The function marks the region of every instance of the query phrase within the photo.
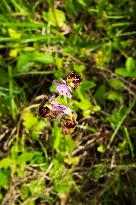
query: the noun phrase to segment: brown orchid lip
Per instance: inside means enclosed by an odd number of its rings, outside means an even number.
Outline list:
[[[74,128],[76,124],[76,123],[70,120],[66,120],[66,122],[64,122],[64,125],[68,128]]]
[[[66,82],[67,85],[69,85],[75,90],[77,89],[82,81],[82,77],[77,73],[72,71],[72,72],[67,75],[63,78]],[[69,81],[70,80],[72,80],[73,85],[70,85]]]
[[[45,118],[49,115],[50,111],[50,110],[47,106],[45,107],[41,106],[40,108],[39,106],[39,115],[44,118]]]
[[[48,106],[44,107],[43,106],[39,108],[39,115],[44,118],[51,117],[51,118],[55,118],[57,114],[56,111],[52,110],[51,110],[47,107]]]

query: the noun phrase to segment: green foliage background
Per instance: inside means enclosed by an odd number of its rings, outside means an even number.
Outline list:
[[[0,203],[4,205],[9,204],[36,205],[48,204],[73,205],[81,204],[85,205],[136,204],[136,151],[135,147],[136,139],[136,84],[136,0],[46,0],[9,0],[0,0],[0,7]],[[78,115],[78,124],[74,133],[70,136],[62,135],[55,121],[41,119],[38,115],[38,107],[44,97],[48,96],[52,90],[52,80],[58,80],[72,70],[82,75],[83,81],[77,92],[73,93],[74,99],[72,100],[74,108]]]

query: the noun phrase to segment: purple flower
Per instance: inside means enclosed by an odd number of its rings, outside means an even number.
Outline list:
[[[59,114],[66,115],[66,114],[70,114],[74,111],[68,107],[64,105],[62,105],[54,101],[52,102],[51,103],[51,104],[53,108],[55,111],[56,112]]]
[[[51,102],[55,100],[55,95],[53,93],[53,95],[49,97],[49,102]]]
[[[57,86],[57,88],[56,88],[60,95],[65,95],[69,98],[73,97],[72,96],[70,92],[69,86],[65,85],[67,84],[61,83],[54,81],[54,84],[58,85]]]

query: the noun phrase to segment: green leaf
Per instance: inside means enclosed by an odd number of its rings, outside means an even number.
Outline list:
[[[117,101],[115,100],[120,101],[122,100],[122,96],[118,93],[114,91],[112,91],[108,94],[107,98],[108,100]]]
[[[58,69],[62,69],[63,65],[63,59],[57,56],[56,55],[55,60],[56,64]]]
[[[79,4],[83,6],[84,8],[86,6],[86,2],[83,0],[77,0]]]
[[[97,112],[101,110],[101,107],[98,105],[94,105],[93,107],[92,105],[92,110],[93,112]]]
[[[8,168],[12,163],[12,159],[11,159],[8,157],[4,158],[0,161],[0,168]]]
[[[126,61],[125,67],[126,65],[126,69],[130,74],[135,68],[135,62],[133,58],[132,57],[128,57]]]
[[[90,115],[91,111],[93,111],[92,108],[92,106],[89,100],[84,98],[84,99],[79,102],[75,100],[72,100],[72,101],[74,104],[75,105],[83,111],[83,114],[85,117]]]
[[[118,68],[114,71],[119,75],[120,75],[124,77],[130,77],[135,78],[136,76],[136,71],[134,71],[130,73],[124,68]]]
[[[43,12],[45,13],[43,13],[43,18],[47,21],[53,26],[55,27],[60,26],[58,27],[63,27],[65,24],[66,19],[65,14],[62,10],[56,9],[49,9],[48,13]]]
[[[0,172],[0,188],[2,188],[7,189],[9,184],[10,171],[7,169],[1,169]]]
[[[44,130],[48,123],[47,120],[38,120],[38,118],[33,115],[33,112],[32,114],[29,110],[28,112],[24,112],[23,117],[23,124],[25,127],[26,128],[30,130],[31,132],[31,136],[33,140],[37,140],[39,138],[39,134],[42,133],[40,132]]]
[[[91,104],[89,100],[87,99],[83,99],[85,100],[82,100],[79,102],[75,100],[73,100],[74,104],[82,110],[87,110],[91,109]]]
[[[99,145],[97,148],[97,151],[101,153],[105,152],[104,151],[104,146],[103,145]]]
[[[35,62],[46,64],[52,64],[54,62],[54,58],[50,52],[49,53],[45,53],[35,52],[34,53],[30,53],[26,54],[27,53],[21,53],[19,57],[18,56],[17,71],[20,72],[25,72],[30,71],[33,66],[34,66]]]
[[[39,132],[44,130],[48,123],[46,120],[40,120],[39,119],[38,124],[35,125],[34,128],[35,131]]]
[[[20,72],[26,72],[30,70],[31,70],[32,66],[33,68],[34,62],[32,62],[31,55],[29,54],[20,54],[20,56],[18,58],[17,67],[17,71]]]
[[[68,193],[70,191],[71,187],[75,186],[75,183],[71,175],[67,172],[67,175],[63,176],[63,178],[61,177],[60,179],[60,177],[55,179],[54,181],[55,187],[54,185],[54,190],[60,194],[63,193]],[[65,172],[65,170],[62,171]],[[62,172],[61,174],[63,174]]]
[[[65,151],[69,151],[67,152],[72,153],[73,150],[76,146],[76,144],[74,140],[69,136],[65,138],[65,143],[64,141],[65,145]]]
[[[128,77],[128,71],[124,68],[118,68],[114,71],[119,75],[120,75],[124,77]]]
[[[74,71],[81,73],[86,69],[85,65],[81,65],[75,64],[73,65],[74,67]]]
[[[127,108],[126,107],[122,107],[118,109],[115,109],[113,110],[111,115],[108,117],[107,118],[107,119],[111,124],[114,129],[115,129],[115,128],[121,120],[124,115],[125,115]]]
[[[38,124],[38,120],[37,117],[34,117],[33,113],[29,112],[25,112],[23,115],[23,125],[28,129],[30,129]]]
[[[33,157],[37,155],[38,152],[34,151],[30,151],[32,152],[25,152],[18,156],[17,159],[17,164],[25,164],[26,162],[30,162],[33,158]]]
[[[3,68],[0,67],[0,86],[5,85],[8,81],[8,76],[6,72]]]
[[[35,53],[34,57],[33,55],[33,60],[39,62],[39,63],[52,64],[54,62],[54,58],[51,53],[43,53],[45,54],[39,53]]]
[[[62,181],[61,184],[56,185],[55,189],[56,187],[55,191],[59,193],[59,194],[64,193],[68,193],[71,187],[69,183],[65,182],[63,183]]]
[[[105,98],[106,90],[106,86],[103,84],[99,86],[95,93],[95,98],[98,104],[100,104],[100,105],[104,102]]]
[[[29,188],[26,184],[22,184],[21,188],[20,186],[21,194],[21,199],[25,200],[26,199],[29,197],[30,193],[30,189]]]
[[[112,79],[111,79],[108,81],[111,87],[115,89],[116,90],[120,91],[124,90],[124,83],[120,80],[118,78],[114,78]]]
[[[20,39],[21,37],[21,33],[18,32],[20,31],[17,31],[11,28],[8,28],[8,32],[10,37],[16,39]]]
[[[88,99],[85,99],[86,90],[87,91],[88,91],[96,86],[95,82],[93,81],[86,81],[82,83],[81,83],[80,87],[77,89],[77,93],[79,98],[80,98],[81,101],[88,101]]]
[[[136,71],[132,71],[134,72],[128,73],[128,77],[136,78]]]
[[[35,202],[33,198],[28,201],[28,204],[27,201],[28,197],[30,197],[30,195],[33,196],[38,197],[36,196],[40,196],[40,198],[43,191],[45,188],[45,183],[43,179],[42,181],[40,177],[40,180],[32,180],[29,182],[23,184],[20,189],[21,189],[21,199],[26,200],[26,203],[24,204],[29,205],[35,205]]]
[[[101,169],[100,165],[96,165],[95,168],[94,172],[93,175],[94,173],[94,178],[98,179],[102,177],[102,167]]]
[[[78,96],[80,100],[80,102],[76,101],[77,100],[72,100],[73,103],[79,108],[83,111],[83,115],[85,116],[89,116],[91,112],[93,113],[99,111],[100,109],[101,108],[97,105],[95,106],[94,107],[91,103],[89,99],[87,99],[86,95],[86,91],[89,91],[90,89],[95,87],[96,85],[94,81],[92,80],[93,81],[88,81],[81,83],[81,84],[78,90],[77,91]]]
[[[82,83],[81,84],[79,90],[82,90],[80,91],[84,92],[95,87],[96,85],[96,83],[92,80],[88,81],[86,81]]]

